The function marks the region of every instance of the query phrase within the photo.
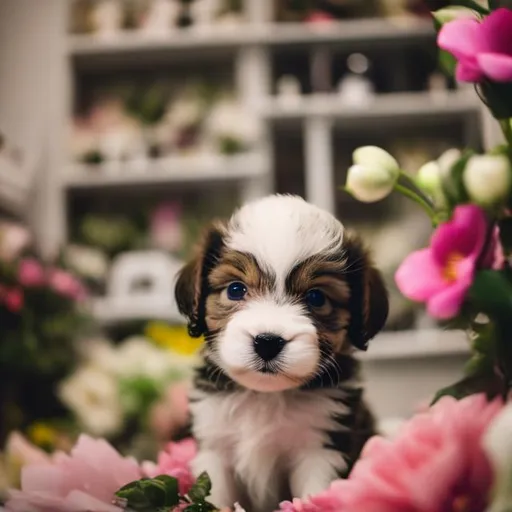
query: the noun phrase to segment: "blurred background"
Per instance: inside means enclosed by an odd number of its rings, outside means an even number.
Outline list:
[[[200,345],[188,337],[173,300],[173,278],[204,225],[214,218],[226,217],[242,202],[273,192],[298,194],[331,212],[366,238],[391,290],[391,311],[387,330],[378,337],[364,356],[369,398],[384,424],[407,416],[436,389],[453,381],[465,361],[466,347],[463,335],[426,319],[419,308],[400,297],[392,282],[395,269],[406,254],[427,242],[431,227],[420,209],[395,196],[375,204],[359,204],[341,190],[355,147],[374,143],[392,152],[411,173],[450,147],[484,147],[496,137],[472,90],[447,80],[440,70],[430,10],[447,6],[448,1],[404,0],[2,0],[0,7],[0,427],[0,447],[13,429],[21,429],[34,442],[46,449],[68,446],[79,430],[108,438],[123,450],[137,455],[154,453],[157,444],[179,434],[186,417],[186,390]]]

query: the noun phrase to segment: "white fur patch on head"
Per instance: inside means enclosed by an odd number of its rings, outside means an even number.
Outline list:
[[[254,255],[260,266],[274,271],[278,283],[283,283],[285,278],[295,265],[316,254],[327,253],[340,249],[343,235],[343,226],[334,216],[297,196],[285,195],[273,195],[255,201],[244,206],[234,214],[228,226],[226,241],[227,248]]]

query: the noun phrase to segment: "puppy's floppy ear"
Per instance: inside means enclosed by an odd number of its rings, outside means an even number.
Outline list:
[[[347,281],[351,290],[350,307],[351,318],[348,330],[348,337],[354,346],[362,350],[367,350],[369,342],[384,326],[387,319],[389,308],[388,293],[381,274],[373,265],[368,251],[364,246],[360,238],[353,234],[347,234],[343,243],[347,260]]]
[[[199,337],[205,333],[207,329],[205,315],[206,299],[209,293],[208,276],[218,259],[224,243],[223,238],[224,229],[221,223],[214,223],[206,229],[202,239],[196,248],[194,256],[179,273],[175,289],[175,296],[179,310],[188,320],[188,326],[189,334],[193,337]]]

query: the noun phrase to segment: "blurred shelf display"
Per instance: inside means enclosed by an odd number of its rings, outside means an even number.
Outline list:
[[[63,183],[66,188],[99,188],[106,187],[152,185],[161,185],[177,183],[195,183],[217,181],[237,181],[251,179],[263,176],[269,172],[268,166],[261,154],[243,154],[233,156],[211,155],[197,155],[178,157],[168,157],[129,163],[109,163],[94,165],[75,164],[71,166],[70,171],[63,179]]]
[[[361,360],[370,362],[384,360],[409,359],[419,359],[429,357],[460,356],[466,355],[470,352],[467,338],[464,332],[459,330],[423,329],[417,330],[393,331],[386,331],[377,336],[373,342],[369,351],[360,356]]]
[[[286,98],[275,97],[263,101],[261,107],[262,116],[274,121],[300,119],[311,117],[324,117],[350,121],[355,120],[368,120],[372,121],[393,118],[417,118],[419,122],[428,117],[436,117],[440,120],[450,117],[478,112],[480,107],[475,95],[464,90],[455,90],[435,94],[428,92],[411,92],[382,94],[373,96],[366,106],[356,106],[349,104],[334,94],[320,94],[304,95],[297,98],[293,102]]]
[[[269,46],[283,46],[329,44],[378,44],[389,42],[410,45],[434,39],[434,31],[429,20],[409,18],[391,19],[359,19],[347,21],[334,21],[318,24],[292,23],[256,23],[245,26],[223,27],[202,27],[170,32],[166,34],[154,35],[133,31],[120,32],[107,38],[92,34],[84,35],[70,35],[69,40],[68,51],[71,56],[79,58],[88,58],[114,56],[121,54],[129,54],[135,59],[152,52],[156,53],[178,51],[190,51],[216,48],[238,50],[244,46],[258,45]]]

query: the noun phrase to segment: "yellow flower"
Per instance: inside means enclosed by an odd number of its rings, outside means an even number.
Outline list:
[[[28,435],[30,439],[36,446],[45,447],[49,447],[54,446],[57,439],[58,434],[57,430],[53,427],[45,423],[41,422],[36,422],[29,427],[28,431]]]
[[[164,322],[149,322],[145,330],[145,335],[153,341],[158,346],[172,351],[182,355],[186,355],[190,356],[196,354],[203,344],[203,338],[196,339],[192,338],[188,335],[186,327],[182,326],[172,326]]]

